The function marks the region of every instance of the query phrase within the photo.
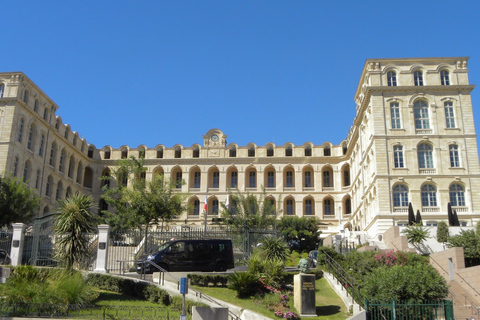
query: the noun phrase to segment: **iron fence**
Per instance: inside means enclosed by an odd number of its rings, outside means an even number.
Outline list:
[[[159,230],[120,230],[111,232],[108,250],[107,271],[112,272],[121,273],[125,271],[135,271],[135,261],[143,259],[146,255],[157,251],[158,247],[164,243],[173,240],[222,239],[227,239],[232,240],[234,255],[237,264],[243,262],[246,257],[250,256],[254,249],[267,238],[272,237],[277,237],[280,235],[275,230],[243,228],[239,230],[235,230],[213,226],[178,226],[166,228]]]
[[[0,302],[0,317],[27,317],[50,318],[55,318],[59,319],[63,318],[74,319],[97,319],[136,320],[141,319],[148,320],[152,319],[168,320],[173,319],[178,320],[181,313],[181,307],[177,306],[172,307],[158,306],[160,307],[140,306],[114,306],[82,305],[51,304],[29,303],[16,303]],[[192,315],[187,315],[190,320]]]
[[[365,308],[367,315],[367,320],[375,320],[379,319],[386,320],[447,320],[454,320],[453,307],[452,301],[448,300],[422,301],[397,301],[393,300],[389,303],[365,301]]]
[[[6,253],[10,255],[11,252],[12,236],[13,235],[12,230],[8,229],[0,229],[0,250],[4,250]]]

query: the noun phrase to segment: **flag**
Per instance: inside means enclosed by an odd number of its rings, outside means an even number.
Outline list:
[[[229,210],[229,195],[227,195],[227,198],[225,204],[226,209]]]
[[[204,207],[204,211],[207,212],[208,197],[208,194],[206,194],[205,199]]]

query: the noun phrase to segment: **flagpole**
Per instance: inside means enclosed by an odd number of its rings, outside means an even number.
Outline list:
[[[207,228],[207,221],[208,203],[208,187],[206,193],[205,197],[204,212],[204,238],[206,238]]]

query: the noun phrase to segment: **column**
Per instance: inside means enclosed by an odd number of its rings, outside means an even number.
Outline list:
[[[108,250],[108,246],[110,226],[108,225],[98,225],[98,243],[97,254],[96,267],[94,272],[103,273],[107,273]]]

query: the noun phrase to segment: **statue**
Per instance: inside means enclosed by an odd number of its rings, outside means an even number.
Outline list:
[[[309,270],[309,268],[308,264],[309,264],[307,259],[302,258],[299,262],[297,266],[301,274],[304,274],[308,272]]]

